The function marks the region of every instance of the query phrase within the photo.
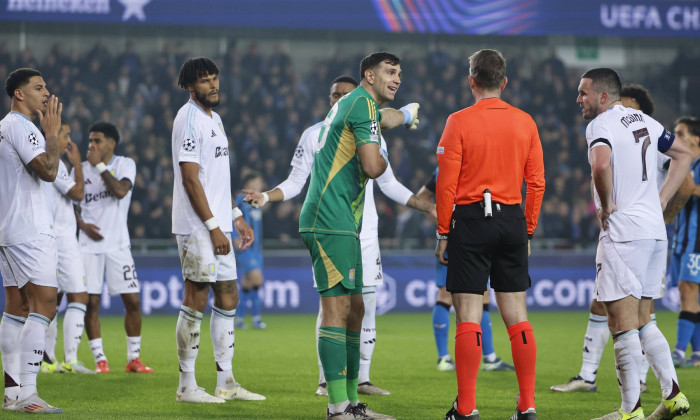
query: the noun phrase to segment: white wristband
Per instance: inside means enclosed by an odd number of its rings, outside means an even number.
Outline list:
[[[254,208],[260,208],[264,206],[265,204],[269,202],[269,195],[265,192],[262,193],[263,199],[262,203],[251,202],[250,205]]]
[[[100,174],[106,171],[107,170],[107,166],[102,162],[100,162],[96,164],[95,167],[98,171]]]
[[[237,207],[233,208],[232,209],[232,219],[234,220],[242,216],[243,215],[241,210]]]
[[[208,231],[211,231],[219,227],[219,226],[215,217],[212,217],[204,222],[205,225]]]

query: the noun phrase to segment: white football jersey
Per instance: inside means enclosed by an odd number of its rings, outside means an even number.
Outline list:
[[[115,155],[107,165],[107,169],[117,180],[128,179],[132,185],[132,189],[121,199],[117,199],[107,189],[99,172],[87,161],[82,162],[84,181],[84,197],[81,203],[81,216],[84,222],[93,224],[100,228],[99,233],[105,238],[98,241],[91,240],[81,229],[79,236],[79,241],[82,252],[96,254],[116,251],[130,245],[130,239],[128,231],[127,220],[131,197],[136,174],[136,164],[131,158]]]
[[[172,143],[172,156],[174,171],[172,230],[173,234],[188,235],[205,228],[203,222],[194,211],[182,182],[182,176],[179,163],[184,162],[193,162],[199,165],[198,178],[203,187],[208,204],[222,231],[231,232],[233,228],[231,212],[232,208],[229,151],[229,145],[220,116],[215,112],[210,116],[191,99],[178,111],[173,124]]]
[[[617,209],[609,218],[609,230],[601,230],[601,236],[610,235],[612,240],[618,242],[647,239],[666,240],[666,234],[657,187],[659,139],[672,136],[660,123],[640,111],[620,105],[615,105],[595,118],[587,125],[586,136],[589,147],[589,163],[591,149],[599,146],[611,146],[611,167],[613,175],[612,199]],[[596,208],[600,209],[600,197],[593,186]]]
[[[77,226],[73,206],[73,202],[67,195],[68,191],[76,185],[75,181],[68,171],[63,161],[59,159],[59,166],[56,179],[54,183],[42,182],[42,185],[45,191],[48,207],[51,211],[52,221],[55,231],[57,237],[70,236],[75,237]]]
[[[26,166],[37,156],[45,152],[45,139],[39,130],[26,115],[13,111],[0,121],[0,246],[8,246],[37,240],[39,233],[54,236],[50,215],[42,185],[43,181]]]
[[[659,191],[660,191],[668,176],[668,169],[666,165],[671,159],[670,157],[658,151],[657,166],[657,187]]]
[[[322,121],[305,130],[301,137],[291,162],[291,166],[303,171],[306,179],[311,174],[314,162],[314,145],[318,140],[323,121]],[[378,216],[374,199],[374,193],[373,189],[375,180],[369,179],[365,188],[365,198],[362,223],[360,235],[360,240],[378,236]],[[405,205],[412,194],[412,193],[396,180],[390,165],[389,165],[384,173],[379,177],[376,180],[381,189],[387,196],[400,204]],[[380,137],[380,146],[383,150],[387,151],[386,143],[382,135]],[[285,199],[289,199],[293,197],[285,197]]]

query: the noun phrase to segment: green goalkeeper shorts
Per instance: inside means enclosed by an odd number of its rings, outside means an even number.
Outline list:
[[[337,296],[357,294],[362,293],[362,264],[360,242],[357,237],[346,235],[334,235],[305,232],[300,234],[311,255],[313,271],[317,289],[321,296]]]

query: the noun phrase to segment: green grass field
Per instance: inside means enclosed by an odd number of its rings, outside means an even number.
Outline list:
[[[159,418],[324,419],[326,398],[313,396],[318,382],[314,338],[315,315],[270,315],[265,317],[268,330],[237,330],[234,372],[237,380],[250,390],[266,395],[268,401],[254,402],[234,401],[219,405],[184,404],[175,402],[175,392],[178,382],[178,370],[174,332],[176,316],[151,316],[144,318],[143,329],[142,359],[156,371],[153,375],[125,374],[125,342],[121,317],[108,317],[101,320],[104,342],[112,373],[92,376],[39,374],[39,388],[42,398],[64,410],[64,419]],[[436,354],[429,313],[417,314],[389,314],[377,318],[378,340],[372,363],[372,382],[391,391],[393,395],[366,397],[363,401],[377,411],[394,415],[399,419],[441,419],[456,396],[456,379],[453,372],[435,371]],[[581,345],[587,321],[586,312],[538,313],[530,315],[538,344],[537,387],[536,396],[539,419],[590,419],[614,410],[619,405],[620,397],[613,367],[612,344],[608,344],[598,376],[598,392],[590,394],[555,394],[548,391],[551,385],[562,383],[578,373],[581,362]],[[514,372],[482,372],[478,376],[477,404],[483,420],[508,419],[512,415],[518,390]],[[204,321],[197,368],[198,384],[213,393],[216,377],[207,317]],[[700,367],[678,370],[681,387],[691,401],[691,412],[683,419],[700,419]],[[494,345],[501,358],[511,362],[509,341],[500,316],[493,314]],[[649,394],[643,394],[643,407],[648,416],[660,402],[659,384],[649,372]],[[659,312],[658,324],[668,339],[675,341],[676,313]],[[79,356],[90,367],[95,365],[84,337]],[[9,419],[24,417],[17,413],[0,412],[0,417]],[[62,339],[59,334],[58,357],[62,357]],[[453,350],[454,318],[449,346]]]

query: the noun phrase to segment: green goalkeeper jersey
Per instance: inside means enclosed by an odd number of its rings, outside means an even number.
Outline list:
[[[360,86],[339,100],[328,113],[314,147],[314,163],[309,188],[300,215],[299,232],[308,232],[343,235],[359,235],[363,213],[365,185],[368,179],[362,168],[356,151],[357,147],[369,143],[379,143],[381,114],[376,102],[364,88]]]

